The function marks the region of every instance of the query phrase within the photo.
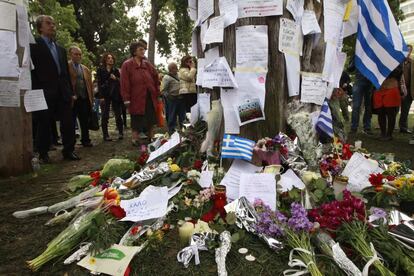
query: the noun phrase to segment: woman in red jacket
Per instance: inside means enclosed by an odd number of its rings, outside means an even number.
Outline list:
[[[133,42],[130,46],[130,52],[132,57],[124,62],[121,68],[121,94],[125,104],[129,109],[131,116],[132,139],[133,145],[139,145],[139,133],[145,129],[147,130],[149,139],[151,139],[153,135],[153,127],[156,123],[156,116],[157,102],[160,96],[158,73],[154,67],[145,57],[146,46],[140,42]]]

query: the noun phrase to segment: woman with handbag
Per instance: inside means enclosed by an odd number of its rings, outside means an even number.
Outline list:
[[[159,80],[157,71],[151,63],[145,58],[146,45],[141,42],[133,42],[130,46],[130,50],[131,58],[125,61],[121,68],[121,92],[124,103],[127,107],[131,116],[132,142],[134,146],[139,146],[140,137],[139,132],[145,129],[148,133],[147,135],[149,139],[152,139],[154,125],[157,124],[157,111],[161,111],[160,106],[162,103],[159,86]]]
[[[181,64],[180,69],[178,74],[180,81],[180,88],[179,93],[183,98],[185,106],[185,111],[190,112],[193,105],[197,103],[196,79],[196,74],[197,70],[195,66],[194,62],[191,56],[184,56],[181,60]]]
[[[396,117],[401,103],[400,86],[400,82],[402,74],[402,65],[399,65],[395,70],[391,72],[389,76],[385,79],[381,86],[379,90],[374,91],[373,96],[373,108],[376,114],[378,114],[378,122],[380,127],[381,133],[380,140],[385,141],[389,141],[393,139],[392,136],[394,129],[396,121]]]
[[[108,130],[108,126],[109,114],[111,105],[115,116],[116,124],[119,133],[118,138],[119,140],[123,139],[123,131],[122,108],[122,98],[120,92],[120,73],[118,69],[114,67],[115,59],[112,53],[105,53],[102,58],[101,67],[97,71],[98,85],[98,89],[99,97],[104,100],[103,106],[101,123],[102,127],[103,137],[104,141],[112,141],[109,135]]]

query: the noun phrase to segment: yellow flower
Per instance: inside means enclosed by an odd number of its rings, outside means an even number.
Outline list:
[[[180,172],[181,170],[181,168],[176,164],[170,164],[170,166],[169,166],[171,171],[174,172]]]
[[[170,156],[167,160],[167,162],[169,165],[173,164],[173,161],[171,157]]]
[[[399,189],[401,189],[404,184],[404,181],[400,180],[401,179],[397,179],[393,181],[394,186]]]
[[[184,202],[185,205],[187,206],[191,206],[192,200],[191,198],[185,197]]]
[[[89,259],[89,264],[94,265],[96,264],[96,259],[92,257]]]

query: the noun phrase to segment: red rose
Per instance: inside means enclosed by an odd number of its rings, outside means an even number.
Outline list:
[[[97,186],[99,183],[101,175],[100,176],[100,171],[97,171],[93,172],[89,174],[91,178],[92,176],[93,180],[91,184],[93,186]]]
[[[214,209],[213,209],[211,210],[203,215],[203,216],[200,218],[204,221],[208,223],[209,222],[213,221],[216,216],[218,212]]]
[[[110,212],[115,218],[120,219],[124,218],[126,215],[126,214],[125,210],[121,207],[117,205],[113,205],[109,207],[109,210]]]
[[[203,163],[202,161],[198,159],[199,160],[195,160],[193,164],[193,168],[196,170],[201,171],[201,170]]]

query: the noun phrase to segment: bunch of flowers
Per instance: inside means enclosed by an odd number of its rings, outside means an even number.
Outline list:
[[[286,224],[287,220],[286,216],[282,213],[277,211],[276,212],[272,211],[270,207],[264,203],[261,199],[256,199],[254,202],[254,206],[258,213],[259,217],[258,221],[254,227],[257,233],[276,238],[283,236],[284,234],[281,224]]]
[[[379,192],[383,191],[384,187],[384,183],[385,185],[388,181],[392,181],[395,180],[395,177],[391,175],[385,175],[381,173],[376,173],[378,174],[370,174],[369,181],[371,184],[371,185],[375,187],[375,191],[378,192]]]
[[[284,137],[280,136],[281,135],[276,135],[273,139],[268,137],[258,140],[254,148],[254,152],[256,161],[261,161],[262,165],[267,165],[280,164],[280,154],[285,155],[287,154],[287,148],[283,145],[284,141]]]
[[[115,218],[120,219],[125,218],[126,214],[125,210],[121,207],[120,206],[120,196],[117,190],[112,188],[107,188],[104,193],[103,200],[104,204],[108,209],[109,213],[111,213]]]
[[[335,230],[339,228],[344,222],[349,222],[354,220],[358,220],[365,221],[365,206],[364,202],[360,199],[354,196],[346,189],[343,193],[343,200],[340,201],[338,200],[323,204],[320,207],[312,209],[309,213],[309,217],[314,221],[319,223],[320,227],[330,230]]]
[[[383,173],[384,175],[399,176],[406,174],[410,174],[411,172],[410,170],[405,164],[397,162],[393,162],[389,164],[387,170]]]
[[[342,170],[342,160],[336,155],[333,154],[329,155],[324,155],[321,160],[319,165],[321,173],[324,177],[326,177],[330,174],[331,176],[335,176],[340,174]]]
[[[198,195],[196,196],[192,202],[192,205],[197,208],[199,208],[203,206],[206,202],[209,202],[214,194],[214,187],[210,187],[212,188],[207,188],[200,191]]]

